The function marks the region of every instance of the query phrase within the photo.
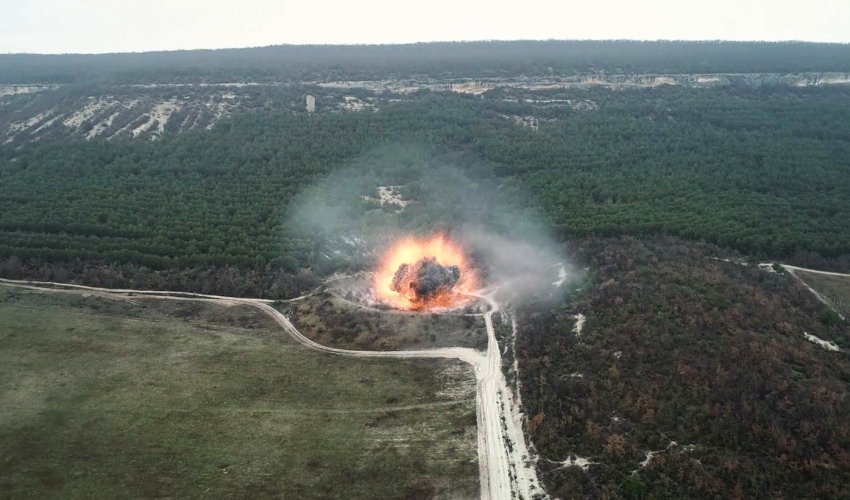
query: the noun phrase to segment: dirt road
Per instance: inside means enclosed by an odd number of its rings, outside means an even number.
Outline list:
[[[842,321],[847,320],[830,300],[810,286],[796,271],[826,275],[850,278],[850,274],[816,270],[788,265],[780,264],[783,268],[804,286],[822,303],[837,313]]]
[[[825,271],[811,269],[794,266],[783,264],[779,264],[784,268],[793,274],[794,271],[800,271],[819,274],[829,275],[833,276],[846,277],[850,278],[850,274],[841,273]]]
[[[485,369],[478,378],[479,456],[481,456],[481,446],[486,447],[488,475],[488,483],[486,491],[483,479],[481,484],[482,498],[505,499],[515,498],[530,499],[535,495],[546,496],[539,484],[533,461],[526,445],[521,426],[521,418],[513,412],[513,398],[503,374],[500,348],[495,336],[491,315],[499,311],[499,306],[492,297],[494,291],[484,295],[474,295],[491,304],[491,309],[484,316],[488,337],[488,346]]]
[[[23,288],[66,293],[96,293],[125,298],[134,295],[173,300],[200,301],[229,305],[244,304],[256,307],[270,316],[295,340],[308,348],[332,354],[354,357],[389,358],[434,358],[457,359],[472,365],[477,383],[476,399],[477,407],[479,470],[481,498],[487,500],[531,499],[535,495],[546,497],[537,479],[536,471],[525,443],[520,416],[514,414],[511,394],[501,368],[501,356],[492,321],[492,315],[499,311],[499,305],[492,299],[492,294],[471,294],[489,303],[491,308],[484,316],[488,337],[488,349],[486,355],[470,348],[448,348],[408,351],[362,351],[339,349],[318,344],[305,336],[279,311],[270,305],[270,300],[163,291],[144,291],[124,289],[110,289],[49,282],[37,282],[0,279],[0,283]]]

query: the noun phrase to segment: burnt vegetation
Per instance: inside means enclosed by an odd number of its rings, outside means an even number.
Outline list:
[[[790,276],[717,259],[731,256],[717,247],[668,238],[644,240],[625,238],[587,238],[574,249],[593,270],[583,290],[557,309],[528,303],[520,307],[517,355],[519,359],[523,403],[528,417],[526,428],[542,458],[538,465],[548,490],[564,498],[841,498],[850,495],[850,424],[845,417],[850,411],[850,358],[850,329],[847,323],[824,321],[826,308]],[[835,342],[843,352],[830,352],[805,339],[804,332]],[[574,455],[594,462],[587,470],[558,464]],[[588,317],[580,336],[573,333],[574,314]],[[658,452],[643,466],[647,451]]]

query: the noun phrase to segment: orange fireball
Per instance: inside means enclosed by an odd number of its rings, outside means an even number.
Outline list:
[[[478,277],[460,245],[452,241],[447,237],[442,235],[429,238],[408,237],[398,242],[387,252],[375,274],[374,283],[377,299],[398,309],[428,309],[438,307],[452,308],[461,306],[469,299],[461,294],[472,292],[478,288]],[[434,257],[440,266],[458,266],[460,270],[460,279],[451,292],[442,293],[425,301],[416,301],[391,289],[391,285],[396,272],[404,264],[414,264],[422,259]]]

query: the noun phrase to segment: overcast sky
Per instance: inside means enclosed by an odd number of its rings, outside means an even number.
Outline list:
[[[0,52],[87,53],[263,46],[278,44],[304,44],[401,43],[451,40],[580,39],[797,40],[850,43],[850,0],[495,0],[304,0],[300,1],[260,0],[225,1],[205,0],[0,0]]]

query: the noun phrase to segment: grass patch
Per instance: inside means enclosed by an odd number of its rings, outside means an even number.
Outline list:
[[[478,470],[475,431],[474,376],[459,362],[351,359],[311,352],[286,337],[252,308],[151,300],[135,301],[0,289],[0,498],[166,497],[185,498],[414,498],[436,496],[477,497]]]

